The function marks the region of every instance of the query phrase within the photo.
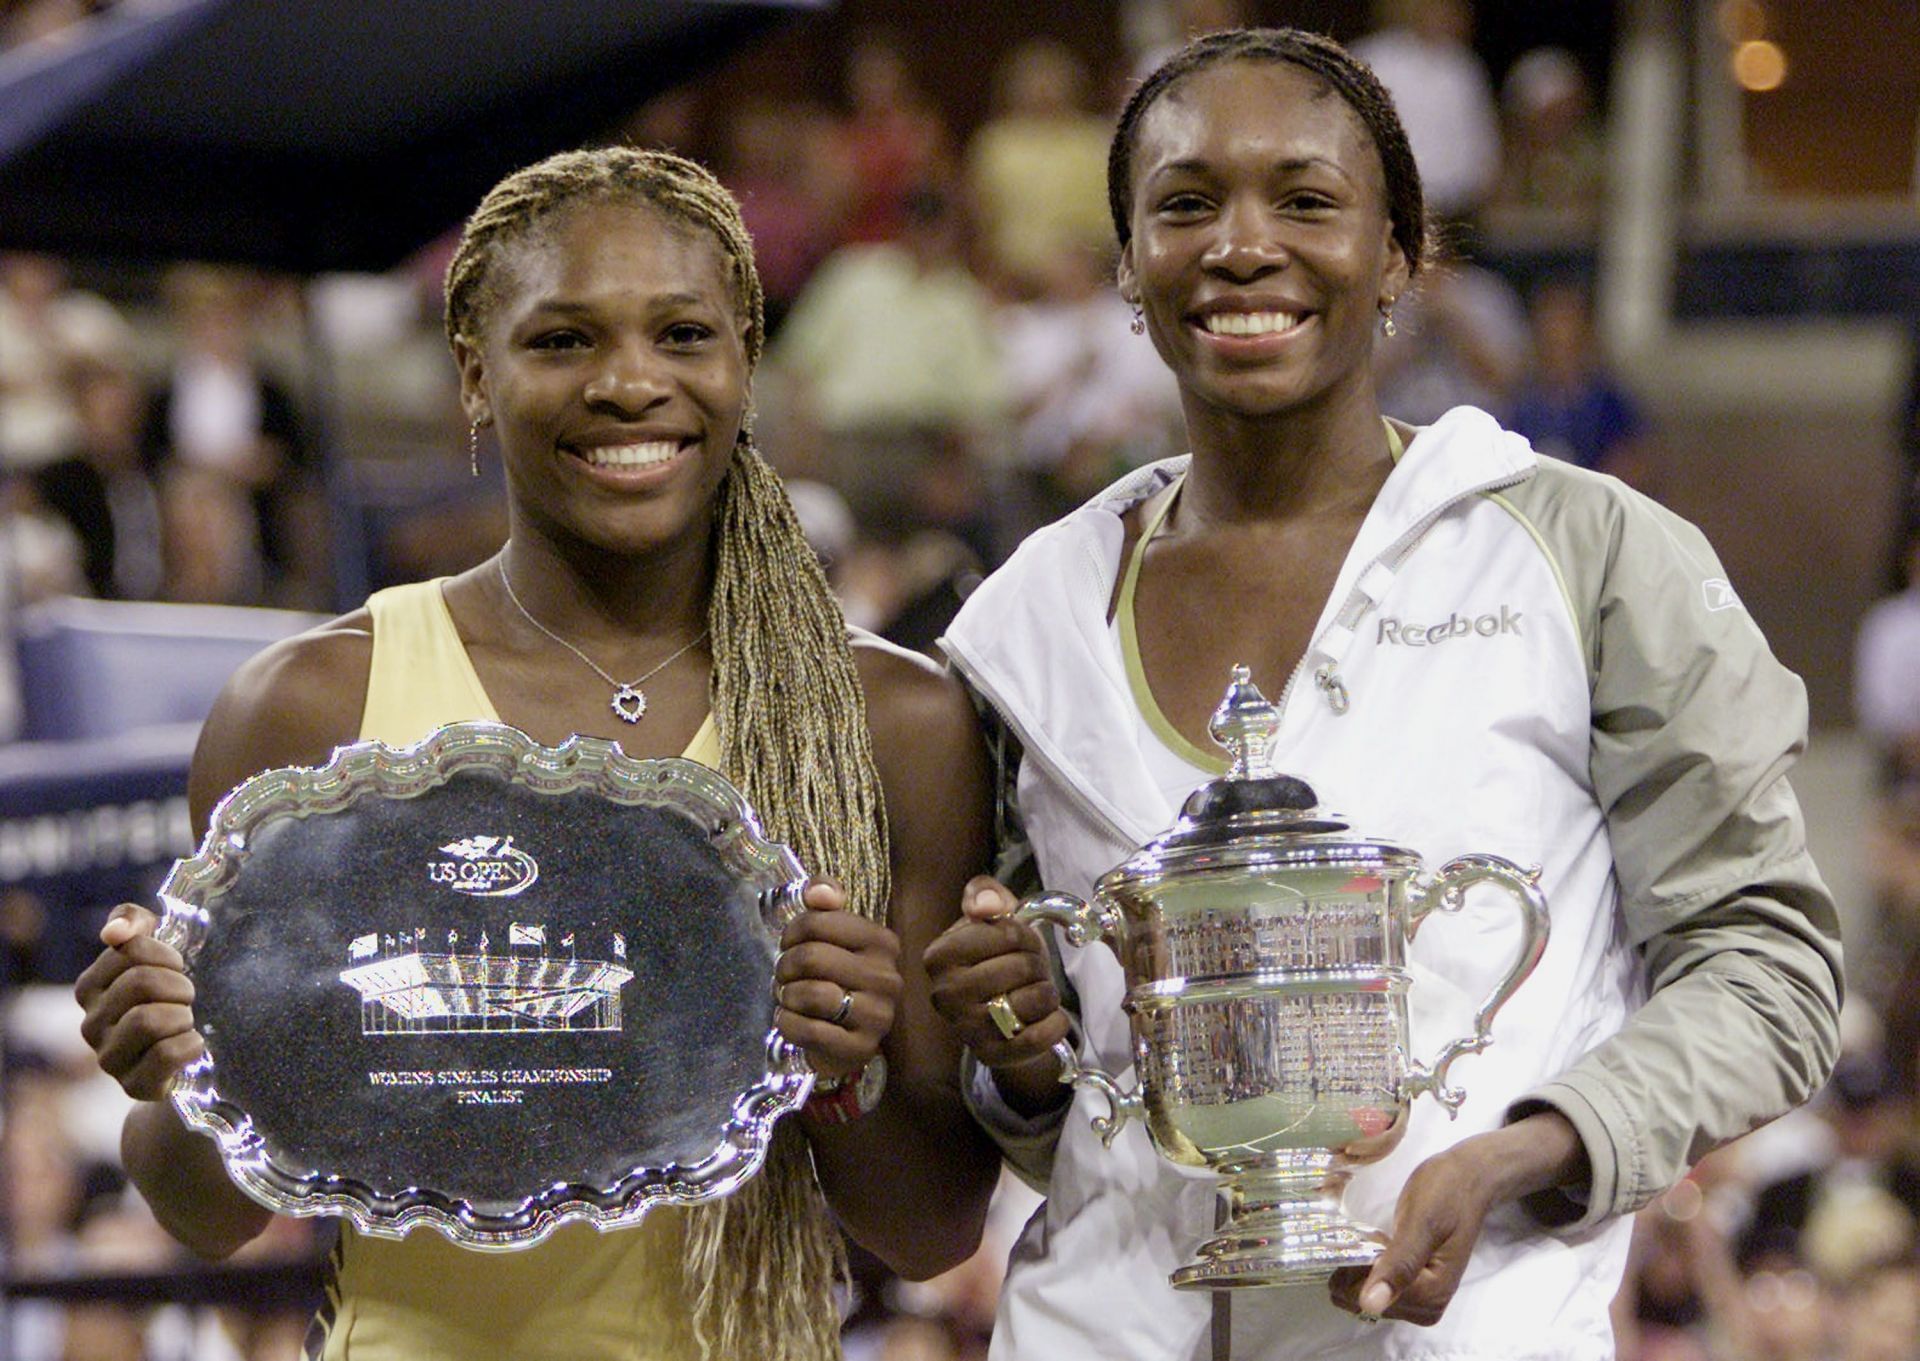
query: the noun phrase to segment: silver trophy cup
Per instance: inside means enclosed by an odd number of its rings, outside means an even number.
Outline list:
[[[1175,826],[1100,879],[1092,904],[1060,893],[1023,904],[1019,917],[1058,924],[1076,946],[1104,939],[1124,966],[1138,1087],[1129,1091],[1058,1044],[1064,1081],[1099,1090],[1111,1108],[1092,1125],[1108,1144],[1130,1118],[1143,1118],[1158,1154],[1178,1165],[1211,1168],[1223,1178],[1226,1221],[1170,1279],[1177,1289],[1214,1289],[1278,1285],[1324,1278],[1337,1268],[1370,1264],[1385,1238],[1344,1214],[1341,1194],[1353,1171],[1390,1154],[1405,1132],[1411,1102],[1426,1092],[1455,1114],[1466,1093],[1446,1083],[1453,1060],[1488,1047],[1493,1018],[1534,969],[1547,943],[1549,913],[1533,872],[1493,855],[1464,854],[1429,875],[1411,850],[1351,833],[1344,821],[1319,810],[1311,788],[1267,765],[1279,714],[1238,667],[1209,731],[1234,757],[1230,772],[1193,793]],[[1478,1008],[1472,1034],[1445,1045],[1430,1066],[1409,1059],[1407,949],[1432,913],[1459,911],[1467,888],[1484,882],[1508,892],[1524,927],[1514,963]]]

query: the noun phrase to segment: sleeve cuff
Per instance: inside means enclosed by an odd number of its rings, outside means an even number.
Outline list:
[[[1632,1178],[1624,1175],[1614,1131],[1593,1099],[1595,1095],[1566,1080],[1536,1089],[1509,1106],[1502,1121],[1507,1125],[1543,1110],[1556,1111],[1571,1123],[1585,1150],[1590,1173],[1587,1186],[1557,1188],[1525,1198],[1522,1208],[1541,1228],[1556,1235],[1575,1236],[1632,1207],[1621,1203],[1621,1186]]]
[[[1050,1177],[1054,1152],[1067,1114],[1074,1104],[1070,1099],[1053,1110],[1029,1118],[1014,1110],[1003,1098],[991,1070],[985,1067],[969,1052],[962,1056],[961,1092],[967,1109],[1000,1150],[1009,1168],[1032,1188],[1044,1194]]]

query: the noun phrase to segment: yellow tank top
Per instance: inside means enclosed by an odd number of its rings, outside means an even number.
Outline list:
[[[565,1225],[533,1248],[511,1253],[483,1253],[458,1248],[432,1230],[416,1231],[398,1242],[364,1237],[343,1224],[327,1281],[327,1299],[310,1338],[308,1354],[323,1361],[470,1361],[496,1357],[527,1361],[679,1361],[698,1357],[681,1269],[685,1214],[671,1208],[652,1210],[638,1226],[607,1233],[579,1223]],[[387,589],[370,598],[374,643],[360,736],[409,745],[446,722],[498,718],[459,639],[438,580]],[[710,714],[683,755],[717,768],[720,750]]]

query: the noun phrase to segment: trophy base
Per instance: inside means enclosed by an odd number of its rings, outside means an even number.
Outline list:
[[[1283,1156],[1278,1166],[1267,1163],[1223,1171],[1229,1212],[1219,1234],[1200,1245],[1194,1260],[1174,1271],[1169,1278],[1175,1289],[1198,1291],[1270,1287],[1322,1282],[1340,1268],[1369,1266],[1384,1248],[1385,1235],[1351,1220],[1340,1206],[1340,1186],[1346,1178],[1334,1172],[1331,1156],[1321,1151]]]

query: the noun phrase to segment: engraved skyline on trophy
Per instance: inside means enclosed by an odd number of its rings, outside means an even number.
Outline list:
[[[445,952],[429,947],[424,926],[397,933],[370,932],[349,942],[349,966],[338,978],[360,994],[362,1035],[453,1033],[550,1033],[558,1031],[621,1031],[621,988],[635,976],[626,965],[627,943],[623,933],[611,932],[610,958],[578,958],[575,931],[568,931],[558,942],[565,955],[549,953],[546,924],[511,922],[505,954],[495,954],[484,927],[470,952],[460,952],[460,931],[447,930]]]

